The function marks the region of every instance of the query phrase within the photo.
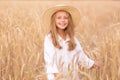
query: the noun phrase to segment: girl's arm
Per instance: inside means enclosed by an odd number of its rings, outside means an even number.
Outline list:
[[[79,63],[80,61],[81,65],[85,65],[86,67],[90,69],[95,68],[100,68],[100,64],[99,66],[98,62],[96,62],[89,58],[88,57],[84,52],[78,40],[77,39],[76,37],[75,39],[77,46],[77,48],[79,56]]]
[[[75,38],[76,46],[76,48],[78,56],[78,60],[79,64],[88,68],[90,68],[95,64],[94,60],[93,60],[89,58],[88,57],[84,52],[77,38]]]
[[[55,53],[55,50],[50,37],[48,34],[45,38],[44,43],[44,54],[45,68],[48,80],[55,80],[55,76],[54,73],[58,73],[58,69],[54,59],[55,55],[54,57]]]

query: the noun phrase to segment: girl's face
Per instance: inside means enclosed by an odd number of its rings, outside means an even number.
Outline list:
[[[59,11],[56,13],[55,20],[55,24],[58,29],[64,30],[68,25],[68,20],[69,16],[67,12],[63,11]]]

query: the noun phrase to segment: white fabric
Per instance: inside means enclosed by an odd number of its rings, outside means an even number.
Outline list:
[[[45,66],[48,80],[55,80],[53,73],[59,73],[61,71],[65,71],[63,72],[67,74],[64,75],[67,75],[68,69],[72,69],[74,70],[78,68],[78,62],[81,65],[88,67],[86,68],[91,68],[94,63],[95,62],[86,56],[88,55],[86,55],[81,47],[81,46],[78,40],[76,39],[78,38],[73,38],[75,39],[76,47],[74,50],[70,51],[68,51],[68,41],[70,40],[68,36],[66,40],[63,40],[59,35],[58,39],[59,43],[62,47],[62,49],[55,48],[53,44],[52,45],[51,35],[49,34],[45,37],[44,44],[44,54]]]

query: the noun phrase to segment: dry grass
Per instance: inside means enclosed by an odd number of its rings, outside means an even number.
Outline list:
[[[97,60],[100,64],[101,62],[101,67],[99,70],[93,69],[94,70],[89,70],[82,68],[78,71],[82,80],[119,80],[120,78],[120,57],[119,59],[120,53],[120,9],[119,11],[120,6],[117,4],[120,2],[86,2],[88,1],[82,2],[78,2],[72,1],[74,2],[62,1],[55,2],[53,1],[41,1],[29,2],[29,3],[24,1],[22,2],[9,2],[1,1],[0,4],[0,80],[46,80],[45,77],[44,65],[43,56],[43,42],[47,29],[46,27],[42,26],[41,14],[45,11],[45,9],[54,4],[59,4],[57,3],[63,2],[67,3],[72,4],[80,9],[82,13],[81,23],[80,23],[79,27],[76,28],[76,35],[81,42],[82,45],[85,51],[88,55],[90,57],[95,60]],[[79,3],[83,3],[80,6]],[[48,3],[51,2],[51,4]]]

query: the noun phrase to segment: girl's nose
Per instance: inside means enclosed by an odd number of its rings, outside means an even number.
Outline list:
[[[63,19],[62,17],[61,21],[65,21],[64,17]]]

